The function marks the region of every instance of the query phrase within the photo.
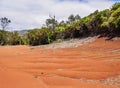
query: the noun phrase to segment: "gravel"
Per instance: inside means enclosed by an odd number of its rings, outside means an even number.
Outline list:
[[[50,49],[63,48],[67,48],[76,47],[80,46],[84,44],[93,42],[97,37],[86,37],[88,38],[76,39],[65,40],[58,43],[53,43],[46,45],[35,46],[37,47]],[[35,48],[35,47],[34,46],[34,48]]]
[[[81,82],[91,82],[95,83],[96,82],[100,82],[107,85],[115,86],[119,88],[120,88],[120,75],[119,75],[115,77],[112,77],[104,79],[98,80],[86,79],[80,79]]]

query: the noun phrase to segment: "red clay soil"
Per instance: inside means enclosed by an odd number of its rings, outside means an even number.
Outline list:
[[[28,46],[6,46],[0,47],[0,88],[120,88],[120,79],[116,79],[118,80],[116,81],[118,84],[117,86],[115,82],[110,83],[111,81],[107,83],[106,82],[105,80],[111,78],[118,77],[120,74],[120,39],[115,40],[111,41],[106,41],[105,38],[101,38],[96,40],[92,43],[83,45],[83,46],[72,48],[51,49],[36,48],[32,48]]]

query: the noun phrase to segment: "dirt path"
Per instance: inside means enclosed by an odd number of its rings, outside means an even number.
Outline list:
[[[0,47],[0,88],[120,88],[120,39],[115,39],[112,41],[105,41],[105,37],[100,39],[96,39],[93,43],[87,43],[81,46],[64,48],[58,48],[51,49],[35,47],[21,46],[6,46]]]

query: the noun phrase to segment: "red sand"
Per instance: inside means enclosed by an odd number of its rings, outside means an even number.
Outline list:
[[[102,39],[97,39],[95,42],[78,47],[74,48],[53,49],[32,48],[27,46],[6,46],[0,47],[0,88],[120,88],[115,85],[108,85],[101,82],[96,81],[98,82],[92,81],[94,82],[88,82],[82,81],[79,79],[97,80],[101,80],[112,77],[116,77],[116,76],[120,75],[120,39],[119,39],[112,41],[105,41],[105,39],[101,38]]]

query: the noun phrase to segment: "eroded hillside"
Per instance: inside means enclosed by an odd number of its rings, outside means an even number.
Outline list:
[[[112,40],[108,41],[103,38],[98,38],[100,39],[96,39],[94,42],[83,44],[85,45],[69,48],[59,48],[49,49],[38,47],[37,48],[25,46],[6,46],[0,47],[0,87],[3,88],[120,88],[120,38],[116,38]]]

